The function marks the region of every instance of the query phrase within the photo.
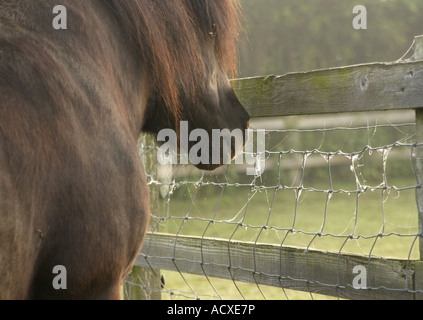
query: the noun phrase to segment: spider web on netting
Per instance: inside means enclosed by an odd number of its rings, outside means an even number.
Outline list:
[[[390,257],[409,260],[418,259],[418,212],[415,199],[417,185],[412,158],[416,150],[414,112],[396,112],[330,116],[291,117],[256,122],[253,127],[266,129],[265,171],[262,175],[250,176],[246,174],[246,165],[228,165],[212,173],[202,172],[190,166],[159,166],[156,175],[148,174],[150,188],[157,188],[160,200],[157,208],[152,214],[151,231],[172,234],[176,237],[193,236],[203,239],[218,239],[301,248],[378,257]],[[202,276],[189,275],[179,268],[176,260],[175,265],[176,271],[163,271],[165,282],[161,291],[163,299],[318,299],[323,297],[311,292],[299,292],[276,287],[268,287],[261,284],[219,279],[208,276],[206,268]],[[156,147],[143,146],[143,152],[154,152]],[[227,268],[244,268],[241,266],[233,266],[229,256]],[[257,155],[244,153],[245,158]],[[175,260],[176,257],[161,257]]]

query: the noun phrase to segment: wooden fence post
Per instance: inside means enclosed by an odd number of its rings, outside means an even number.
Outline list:
[[[416,190],[416,199],[418,210],[418,231],[420,235],[419,242],[419,249],[420,261],[423,261],[423,146],[417,146],[415,152],[415,166],[417,183],[419,187]],[[423,289],[423,264],[420,263],[415,265],[414,276],[414,290],[416,290],[415,299],[418,300],[423,300],[423,294],[418,291]],[[419,144],[423,144],[423,109],[416,109],[416,142]],[[415,39],[414,55],[413,60],[423,60],[423,36],[417,36]]]
[[[419,233],[421,235],[423,234],[423,146],[417,146],[415,152],[415,163],[417,184],[422,187],[417,188],[416,193],[416,198],[418,209],[419,219],[418,217]],[[416,109],[416,141],[419,145],[423,143],[423,109]],[[413,57],[415,60],[419,60],[423,59],[423,36],[415,37],[415,52]],[[420,236],[419,242],[419,246],[420,260],[423,260],[423,237]]]
[[[147,267],[134,266],[133,270],[126,280],[124,287],[124,300],[161,300],[161,291],[160,270],[154,270],[154,271]],[[140,139],[140,144],[148,149],[141,150],[141,155],[147,175],[151,175],[153,179],[157,179],[158,167],[155,137],[145,134]],[[159,214],[159,191],[157,185],[152,184],[149,186],[150,200],[150,205],[151,215],[158,216]]]

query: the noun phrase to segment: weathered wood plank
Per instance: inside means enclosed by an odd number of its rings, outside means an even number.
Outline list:
[[[234,80],[232,84],[239,99],[248,111],[252,117],[267,117],[332,113],[413,109],[423,107],[423,60],[413,62],[385,63],[373,63],[300,73],[293,73],[282,76],[257,77]]]
[[[417,263],[415,266],[414,270],[415,286],[416,293],[415,298],[417,300],[423,300],[423,263]]]
[[[335,296],[342,298],[363,299],[415,299],[414,270],[421,261],[413,261],[393,260],[364,256],[308,250],[299,248],[239,242],[214,239],[205,239],[194,237],[184,237],[157,233],[148,235],[144,249],[137,259],[135,265],[208,276],[286,288]],[[367,289],[355,289],[353,283],[355,277],[359,275],[353,272],[354,267],[359,265],[364,266],[367,272]]]

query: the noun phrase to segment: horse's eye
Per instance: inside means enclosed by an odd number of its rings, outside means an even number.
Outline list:
[[[215,37],[217,33],[217,28],[215,23],[213,23],[211,28],[209,32],[209,34],[211,37]]]

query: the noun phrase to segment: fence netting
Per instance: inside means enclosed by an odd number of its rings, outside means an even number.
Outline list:
[[[254,129],[265,129],[265,151],[262,155],[263,174],[247,175],[248,163],[227,165],[213,172],[201,171],[190,165],[159,165],[154,159],[158,147],[143,140],[140,146],[142,156],[154,161],[147,166],[148,182],[153,195],[152,202],[151,234],[159,233],[170,234],[176,238],[191,236],[203,239],[218,239],[226,241],[240,241],[252,244],[268,244],[337,253],[401,259],[408,261],[419,259],[418,212],[416,202],[416,180],[414,158],[418,146],[416,139],[415,115],[413,111],[384,112],[257,119],[251,123]],[[310,299],[333,298],[313,292],[297,291],[275,286],[266,286],[254,282],[254,269],[249,283],[234,278],[227,280],[217,278],[205,272],[200,275],[188,274],[179,267],[178,260],[184,258],[169,255],[160,259],[170,259],[175,267],[171,270],[150,270],[161,282],[160,288],[151,288],[140,279],[132,284],[146,291],[160,291],[162,299]],[[253,150],[240,156],[256,158],[258,150]],[[227,268],[244,268],[228,260]],[[143,257],[148,262],[149,254],[156,255],[145,248]],[[257,139],[258,134],[253,134],[251,139]]]

